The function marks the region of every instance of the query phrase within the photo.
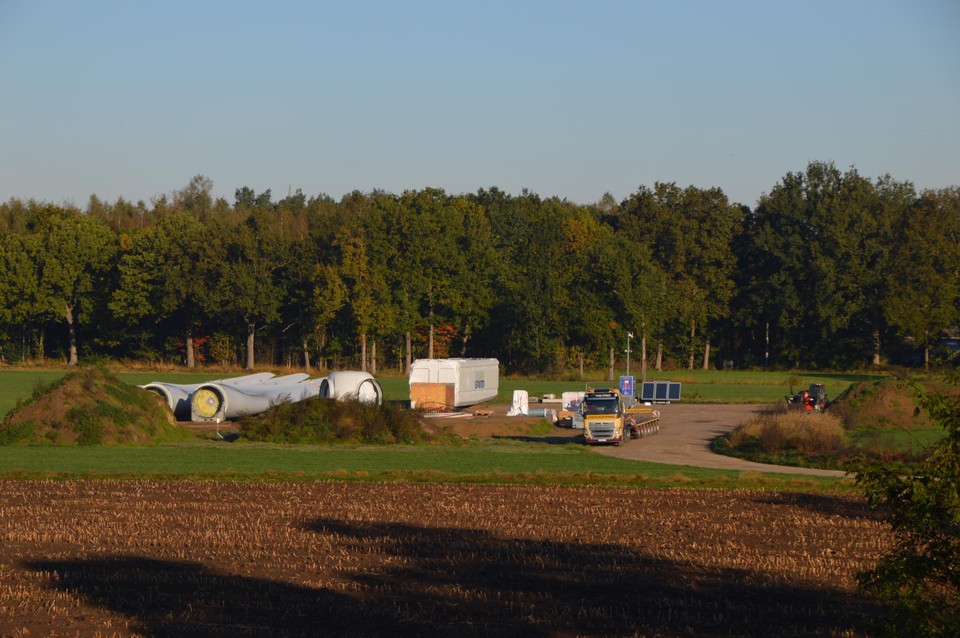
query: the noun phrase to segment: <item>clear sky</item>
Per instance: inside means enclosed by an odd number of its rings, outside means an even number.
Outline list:
[[[145,200],[182,188],[198,173],[214,181],[214,194],[233,202],[236,188],[271,189],[276,200],[299,188],[308,196],[380,189],[395,192],[432,186],[459,194],[494,186],[515,195],[524,189],[590,204],[609,191],[618,200],[655,181],[724,189],[732,201],[753,205],[790,171],[803,171],[812,160],[832,161],[872,179],[886,173],[924,189],[960,185],[960,3],[955,0],[762,0],[562,1],[487,0],[290,2],[89,0],[0,0],[0,202],[13,197],[85,206],[91,193],[105,200]]]

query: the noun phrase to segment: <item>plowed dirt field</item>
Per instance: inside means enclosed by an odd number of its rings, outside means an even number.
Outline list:
[[[874,561],[889,542],[888,529],[856,498],[780,493],[549,487],[118,481],[1,481],[0,486],[0,635],[7,636],[662,636],[856,636],[869,634],[869,620],[879,609],[855,593],[851,578]]]

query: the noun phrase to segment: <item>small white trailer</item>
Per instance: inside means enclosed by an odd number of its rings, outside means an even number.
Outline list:
[[[498,359],[466,358],[453,358],[449,359],[417,359],[412,363],[409,380],[411,409],[440,411],[465,407],[493,399],[497,396],[499,379],[499,363]]]

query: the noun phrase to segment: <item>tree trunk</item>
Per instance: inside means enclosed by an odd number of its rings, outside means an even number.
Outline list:
[[[360,333],[361,353],[361,371],[367,371],[367,334],[365,331]]]
[[[662,340],[658,340],[657,348],[656,363],[655,368],[658,372],[662,370],[663,348],[663,344]]]
[[[643,332],[641,338],[641,381],[646,381],[647,357],[646,332]]]
[[[881,363],[881,340],[880,329],[876,328],[873,335],[874,349],[873,357],[872,362],[874,366],[879,366]]]
[[[412,365],[412,336],[409,330],[405,334],[405,374],[409,375]]]
[[[68,325],[69,341],[69,354],[68,365],[78,365],[78,358],[76,338],[76,333],[73,314],[73,306],[70,304],[66,304],[65,307],[66,312],[65,317]]]
[[[371,374],[375,376],[377,373],[377,343],[375,339],[371,343],[370,370]]]
[[[192,326],[188,326],[185,338],[186,360],[186,366],[189,370],[195,367],[195,359],[194,344],[192,336]]]
[[[615,351],[612,346],[609,351],[609,360],[608,381],[614,381],[615,359]]]
[[[582,381],[584,377],[584,355],[581,349],[579,352],[579,379]]]
[[[254,353],[255,339],[255,333],[256,321],[248,321],[247,324],[248,333],[247,338],[246,355],[246,369],[251,370],[255,368],[255,357]]]
[[[467,345],[470,335],[470,325],[468,322],[464,328],[463,335],[463,339],[461,353],[461,357],[466,358],[467,349]]]
[[[308,341],[305,336],[302,340],[302,350],[305,369],[308,373],[311,369],[311,363],[309,350],[308,345]]]
[[[321,368],[325,367],[324,355],[327,338],[326,330],[321,331],[318,331],[317,337],[318,345],[318,364]]]
[[[704,354],[703,366],[703,370],[710,370],[710,339],[708,335],[705,339]]]
[[[690,354],[688,366],[688,370],[694,370],[695,350],[695,344],[694,346],[696,325],[695,321],[691,321],[690,344]]]
[[[764,365],[765,369],[769,368],[769,357],[770,335],[770,325],[768,321],[765,325],[765,340],[764,361]]]

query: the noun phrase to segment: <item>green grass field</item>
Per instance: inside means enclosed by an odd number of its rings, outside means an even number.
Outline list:
[[[0,477],[18,479],[131,478],[155,478],[171,480],[266,480],[299,481],[310,480],[404,482],[458,482],[488,484],[552,484],[642,487],[698,487],[845,492],[853,489],[849,479],[792,476],[716,470],[624,460],[600,455],[583,446],[509,443],[475,443],[462,446],[410,446],[357,448],[318,446],[273,446],[200,442],[176,446],[124,447],[93,446],[79,447],[0,447]]]
[[[0,476],[62,478],[86,476],[192,478],[263,480],[368,480],[461,481],[491,483],[561,483],[603,485],[768,487],[772,489],[848,489],[849,481],[752,474],[638,462],[607,457],[581,445],[489,441],[450,446],[433,445],[376,447],[318,446],[278,446],[198,440],[187,444],[158,446],[0,447]],[[648,380],[668,380],[683,383],[682,401],[728,403],[766,403],[780,401],[791,390],[818,380],[827,384],[831,397],[868,375],[848,375],[747,372],[683,371],[648,376]],[[38,383],[49,383],[68,373],[60,370],[0,370],[0,414],[5,414],[32,395]],[[509,403],[515,389],[523,389],[535,396],[609,385],[608,381],[557,381],[501,378],[497,403]],[[242,370],[234,373],[142,372],[119,372],[120,381],[137,385],[155,381],[194,383],[243,374]],[[378,378],[387,400],[408,401],[407,377],[387,376]]]
[[[928,428],[905,429],[899,428],[860,428],[852,430],[849,434],[852,441],[860,447],[877,450],[894,450],[918,454],[930,449],[933,445],[945,438],[948,434],[942,427]]]

